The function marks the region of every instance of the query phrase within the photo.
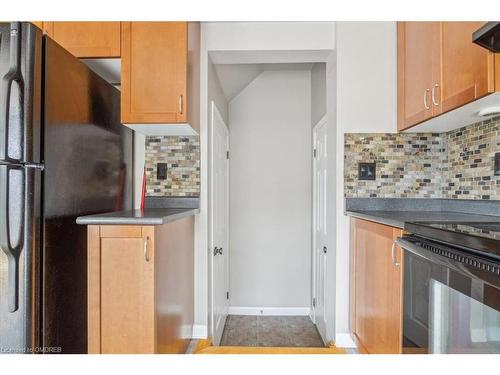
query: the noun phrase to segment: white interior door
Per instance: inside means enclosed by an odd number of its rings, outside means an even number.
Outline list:
[[[324,342],[326,342],[326,317],[325,294],[327,250],[327,146],[327,129],[326,122],[322,121],[315,126],[313,132],[314,147],[313,172],[313,263],[314,270],[313,287],[313,307],[315,323]]]
[[[212,124],[211,131],[211,163],[210,174],[211,218],[211,251],[210,255],[211,269],[211,296],[212,304],[211,309],[213,341],[214,345],[219,345],[228,312],[229,298],[229,204],[229,161],[228,157],[229,147],[229,132],[214,102],[211,103],[211,111]]]

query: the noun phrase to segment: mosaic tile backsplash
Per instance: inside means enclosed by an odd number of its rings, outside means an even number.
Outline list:
[[[198,136],[147,136],[146,141],[145,157],[146,163],[146,196],[153,196],[178,197],[188,197],[199,196],[200,186],[200,180],[199,151],[200,145]],[[167,163],[167,169],[166,179],[157,179],[157,163]]]
[[[388,198],[392,197],[409,198],[440,198],[500,200],[500,176],[493,176],[494,154],[500,151],[500,117],[485,121],[445,133],[345,134],[345,153],[344,157],[345,187],[345,197],[373,197]],[[358,162],[376,162],[376,180],[358,180]]]

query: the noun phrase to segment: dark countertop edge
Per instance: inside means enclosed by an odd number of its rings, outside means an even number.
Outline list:
[[[77,224],[86,225],[162,225],[177,220],[197,214],[200,212],[200,208],[189,208],[180,210],[178,209],[170,209],[176,211],[171,213],[166,212],[157,216],[141,217],[131,216],[131,213],[138,210],[133,210],[109,213],[83,216],[77,218],[76,220]],[[143,210],[148,212],[148,209]]]
[[[346,210],[345,215],[352,217],[366,220],[381,224],[383,224],[401,229],[404,229],[404,222],[398,220],[385,218],[386,217],[381,217],[377,215],[370,215],[369,213],[365,213],[354,211],[347,211]]]
[[[454,212],[466,214],[484,215],[500,217],[500,201],[492,200],[459,199],[427,198],[364,198],[344,197],[344,214],[348,211],[364,212],[371,211],[419,211]]]
[[[156,208],[199,208],[200,204],[200,200],[199,196],[189,196],[185,197],[183,196],[171,196],[167,197],[161,196],[145,196],[145,209]]]

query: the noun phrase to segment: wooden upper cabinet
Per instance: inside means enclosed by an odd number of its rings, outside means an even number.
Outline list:
[[[492,53],[472,42],[472,33],[480,27],[484,22],[398,22],[397,30],[398,50],[398,131],[407,129],[419,123],[459,107],[500,89],[498,83],[500,74],[495,75],[495,58]]]
[[[121,37],[121,29],[120,22],[43,22],[43,29],[45,33],[78,58],[119,58],[121,54],[121,47],[120,43]]]
[[[434,109],[432,103],[432,86],[434,81],[439,78],[439,67],[436,63],[439,58],[439,22],[398,22],[398,30],[398,130],[402,130],[432,117]]]
[[[122,26],[121,99],[121,123],[187,123],[187,105],[188,31],[187,22],[123,22]]]
[[[484,96],[495,91],[494,82],[494,55],[484,48],[472,43],[472,33],[483,25],[485,22],[441,22],[442,54],[442,83],[441,98],[443,113]]]
[[[402,258],[403,254],[401,249],[397,246],[393,248],[393,242],[397,237],[402,235],[402,231],[393,227],[358,219],[351,219],[351,242],[353,258],[353,264],[352,297],[353,301],[351,323],[355,337],[361,352],[372,354],[397,354],[402,352],[403,286]]]

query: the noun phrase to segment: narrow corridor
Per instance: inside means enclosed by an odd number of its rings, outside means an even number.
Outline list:
[[[324,347],[324,344],[314,324],[308,316],[255,316],[229,315],[227,319],[220,346],[254,346],[277,347]]]

